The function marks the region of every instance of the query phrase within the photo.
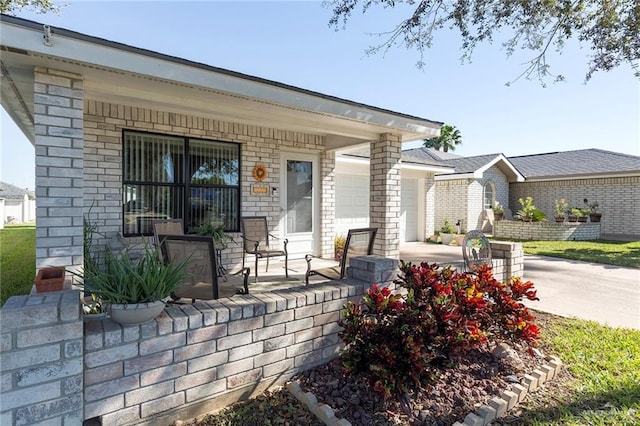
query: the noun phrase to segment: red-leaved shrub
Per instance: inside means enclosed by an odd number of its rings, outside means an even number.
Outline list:
[[[483,266],[475,274],[454,272],[450,267],[441,268],[436,264],[422,263],[418,266],[402,262],[397,284],[407,289],[407,295],[394,294],[387,288],[374,285],[368,290],[360,304],[349,302],[341,320],[343,330],[340,335],[346,346],[340,357],[347,371],[367,375],[375,389],[387,397],[405,392],[410,384],[418,386],[430,377],[434,365],[458,357],[488,342],[504,340],[536,347],[540,329],[533,323],[534,318],[520,301],[525,297],[531,300],[537,300],[533,284],[514,277],[509,282],[501,283],[494,279],[490,267]]]

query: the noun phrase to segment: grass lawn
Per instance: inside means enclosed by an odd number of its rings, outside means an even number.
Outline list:
[[[1,297],[0,304],[3,305],[9,297],[15,295],[28,294],[31,290],[35,274],[35,226],[10,226],[0,231],[0,289]]]
[[[640,425],[640,330],[635,330],[602,326],[595,322],[557,317],[545,314],[550,320],[544,322],[542,330],[542,345],[546,353],[551,353],[560,357],[573,379],[564,384],[564,389],[555,393],[554,397],[541,401],[540,407],[533,406],[527,409],[520,420],[525,424],[540,425]]]
[[[525,254],[556,257],[582,261],[587,261],[597,263],[640,268],[640,241],[628,242],[596,240],[598,241],[521,241]]]

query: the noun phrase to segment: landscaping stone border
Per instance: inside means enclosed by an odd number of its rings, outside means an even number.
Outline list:
[[[508,389],[503,390],[500,395],[492,398],[489,403],[481,406],[474,412],[469,413],[462,422],[456,422],[451,426],[487,426],[496,419],[502,417],[519,403],[523,401],[527,394],[536,390],[544,384],[554,379],[561,372],[562,362],[557,356],[544,356],[545,363],[528,374],[524,374],[520,383],[511,384]],[[309,409],[318,419],[328,426],[351,426],[350,422],[344,418],[338,419],[333,409],[326,404],[318,401],[316,396],[311,392],[304,392],[296,381],[286,384],[287,390]]]

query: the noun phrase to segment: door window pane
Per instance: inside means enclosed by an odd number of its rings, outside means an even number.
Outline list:
[[[287,233],[312,232],[313,212],[312,194],[313,190],[312,184],[313,180],[312,161],[287,160],[287,169],[286,173],[287,185],[287,196],[286,200],[287,208]]]

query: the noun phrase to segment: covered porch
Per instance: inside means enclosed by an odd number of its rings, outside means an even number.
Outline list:
[[[369,224],[379,229],[374,253],[384,256],[398,258],[398,225],[400,214],[400,153],[402,143],[437,135],[442,123],[363,104],[86,35],[59,28],[51,28],[49,39],[43,41],[43,24],[5,15],[1,16],[2,35],[2,105],[36,148],[37,266],[83,267],[83,220],[88,217],[98,230],[97,248],[118,233],[135,243],[149,238],[148,220],[159,218],[184,218],[186,231],[207,223],[222,223],[225,231],[238,240],[240,216],[267,215],[271,232],[290,241],[291,259],[310,253],[324,257],[332,256],[335,231],[335,156],[339,150],[361,146],[371,150]],[[243,255],[238,248],[224,252],[224,262],[235,267]]]

